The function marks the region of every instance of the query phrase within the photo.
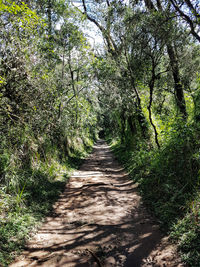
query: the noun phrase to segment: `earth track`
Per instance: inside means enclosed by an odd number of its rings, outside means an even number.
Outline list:
[[[119,267],[160,266],[179,267],[184,266],[181,262],[174,245],[170,244],[167,237],[163,237],[156,222],[147,212],[137,191],[137,184],[130,180],[127,174],[114,158],[108,146],[104,141],[100,140],[94,147],[93,152],[78,171],[75,171],[66,186],[65,190],[60,196],[59,200],[55,203],[53,213],[45,221],[37,233],[27,244],[26,248],[23,252],[9,267],[36,266],[61,267],[96,267]]]

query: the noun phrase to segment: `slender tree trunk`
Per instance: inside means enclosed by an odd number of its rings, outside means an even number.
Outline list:
[[[135,92],[137,101],[136,106],[136,113],[139,124],[141,128],[143,137],[145,138],[147,137],[148,129],[146,119],[143,113],[141,104],[141,100],[139,94],[135,85],[134,79],[133,78],[132,73],[130,73],[131,77],[131,82],[134,92]]]
[[[148,129],[146,119],[143,113],[141,103],[141,99],[138,91],[135,84],[134,73],[134,72],[130,64],[130,61],[128,57],[126,49],[125,50],[125,55],[128,68],[129,79],[130,79],[131,84],[132,88],[134,91],[136,96],[136,100],[137,100],[135,105],[136,107],[136,115],[142,132],[142,136],[145,138],[147,137],[148,133]]]
[[[131,117],[130,115],[127,120],[128,124],[130,128],[130,130],[133,136],[136,132],[136,130],[135,123],[133,121],[132,115]]]
[[[179,70],[178,64],[173,46],[169,44],[167,46],[167,50],[170,60],[170,65],[171,65],[174,82],[174,87],[176,103],[179,110],[181,114],[184,118],[187,118],[187,114],[185,101],[183,89],[181,82]]]
[[[76,111],[75,120],[75,127],[77,127],[78,117],[78,103],[77,98],[78,94],[75,86],[74,71],[72,70],[71,61],[71,55],[69,52],[69,61],[68,59],[70,73],[72,84],[72,88],[74,95],[76,103],[75,106],[75,113]]]
[[[155,82],[156,77],[155,74],[155,70],[153,66],[152,72],[152,76],[151,80],[149,84],[150,93],[149,104],[147,108],[148,108],[149,114],[149,120],[153,128],[155,136],[155,141],[158,148],[160,149],[160,145],[158,139],[158,134],[155,124],[153,123],[152,116],[151,108],[153,99],[153,93]]]
[[[51,18],[52,13],[51,15],[52,9],[52,5],[51,0],[48,0],[47,14],[48,18],[48,34],[51,35],[52,33],[52,16]]]
[[[125,140],[125,129],[126,123],[125,114],[124,110],[122,110],[121,117],[121,143],[123,144]]]
[[[182,117],[185,119],[187,118],[187,114],[185,101],[183,89],[181,82],[179,69],[178,62],[174,48],[172,44],[170,43],[166,43],[168,56],[169,56],[170,64],[171,65],[174,82],[175,99],[177,107]],[[154,11],[154,12],[159,10],[162,12],[163,10],[160,1],[156,2],[158,3],[158,9],[156,8],[151,0],[144,0],[146,6],[149,10],[150,12]]]
[[[62,64],[61,79],[61,88],[59,89],[63,90],[64,84],[64,75],[65,59],[65,52],[64,41],[63,43],[63,49]],[[58,119],[59,120],[61,119],[62,107],[62,96],[61,94],[61,98],[59,106]]]

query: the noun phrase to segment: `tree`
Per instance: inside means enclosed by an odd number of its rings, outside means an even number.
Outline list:
[[[175,99],[179,110],[181,115],[185,118],[187,117],[186,105],[185,102],[183,88],[181,82],[180,72],[179,69],[178,60],[173,43],[172,43],[170,35],[168,35],[166,30],[164,29],[165,32],[167,37],[166,42],[167,51],[170,61],[171,68],[173,76],[174,82]],[[160,1],[157,2],[157,9],[151,0],[144,0],[146,6],[150,12],[161,12],[165,19],[168,18],[168,13],[164,11]],[[173,23],[171,25],[173,28]]]
[[[200,11],[198,5],[198,1],[183,0],[181,1],[174,0],[170,0],[175,10],[189,26],[191,31],[191,33],[200,43],[200,37],[198,33],[198,28],[200,24]],[[195,2],[197,3],[194,3]]]

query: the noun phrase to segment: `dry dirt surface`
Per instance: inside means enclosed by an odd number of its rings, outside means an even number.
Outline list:
[[[103,140],[99,140],[94,147],[93,153],[88,158],[79,170],[75,172],[66,185],[65,191],[61,194],[59,200],[55,203],[53,213],[45,221],[37,233],[27,244],[26,248],[21,255],[9,267],[33,266],[65,267],[112,267],[162,266],[179,267],[185,266],[180,261],[175,247],[169,242],[167,237],[163,237],[154,219],[147,213],[140,197],[137,191],[137,186],[134,182],[130,180],[127,174],[114,158],[108,146]]]

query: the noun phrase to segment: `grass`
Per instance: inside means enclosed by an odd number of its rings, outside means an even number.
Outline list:
[[[7,183],[2,184],[0,188],[0,266],[5,267],[9,265],[12,261],[22,250],[25,246],[26,242],[36,230],[47,214],[51,213],[53,205],[63,190],[68,179],[73,170],[78,168],[82,163],[85,157],[91,150],[92,142],[86,147],[77,147],[65,158],[61,160],[57,157],[55,152],[53,156],[47,155],[45,161],[38,157],[36,162],[29,165],[18,168],[16,164],[9,172],[5,172],[5,177],[7,174]]]

